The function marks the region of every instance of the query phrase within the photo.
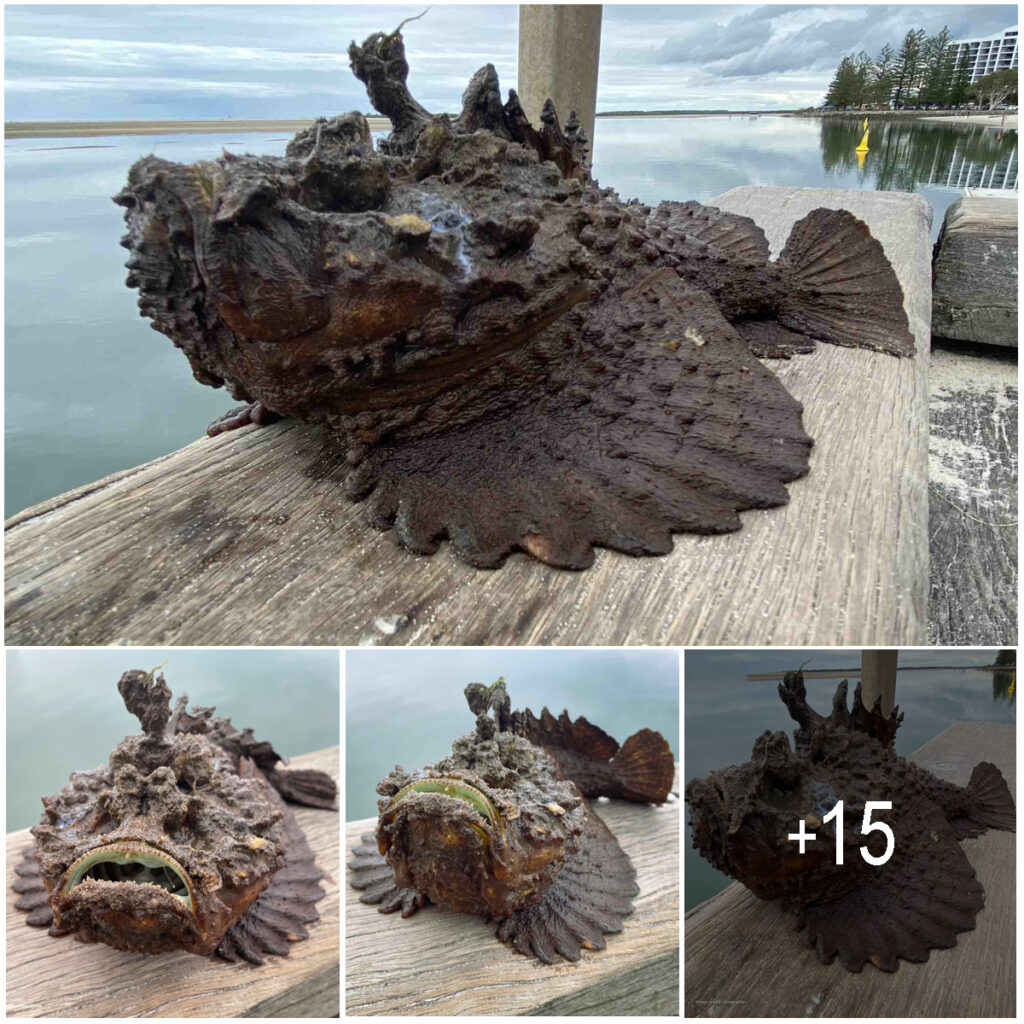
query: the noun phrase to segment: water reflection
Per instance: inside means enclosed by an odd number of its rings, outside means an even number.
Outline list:
[[[871,127],[869,150],[863,167],[859,169],[855,149],[863,133],[860,119],[821,120],[820,144],[823,169],[830,173],[857,173],[864,188],[914,192],[925,186],[937,185],[962,190],[965,186],[1016,189],[1018,172],[1017,135],[1015,131],[999,132],[983,126],[933,124],[928,122],[877,121]]]
[[[747,681],[747,674],[780,673],[794,669],[813,656],[810,668],[838,673],[830,678],[807,678],[806,683],[810,706],[827,715],[839,679],[849,670],[859,670],[860,655],[858,650],[770,650],[754,651],[687,651],[685,655],[684,713],[685,733],[683,784],[710,771],[749,760],[754,741],[764,730],[791,732],[796,727],[778,696],[776,681]],[[908,756],[958,720],[1015,724],[1015,703],[1006,697],[1016,669],[1008,663],[994,671],[1000,651],[990,650],[917,650],[900,652],[895,699],[905,718],[896,738],[896,753]],[[725,888],[732,880],[714,869],[693,850],[689,826],[684,859],[687,910]],[[850,673],[852,692],[856,677]]]

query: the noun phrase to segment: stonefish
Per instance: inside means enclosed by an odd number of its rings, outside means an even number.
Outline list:
[[[180,697],[172,713],[164,676],[130,670],[117,684],[128,710],[139,718],[144,733],[127,736],[111,753],[107,766],[74,773],[59,794],[45,798],[42,822],[31,829],[36,841],[17,868],[17,908],[28,911],[27,924],[49,928],[51,936],[71,934],[82,943],[101,942],[129,952],[156,953],[175,950],[261,964],[266,954],[288,955],[290,943],[307,938],[305,925],[318,919],[316,904],[324,895],[313,853],[285,800],[334,810],[337,784],[320,771],[277,768],[280,758],[271,745],[213,715],[213,708],[186,709],[187,696]]]
[[[644,728],[622,745],[582,717],[570,722],[566,712],[556,719],[545,709],[539,719],[529,711],[513,712],[503,679],[488,687],[470,683],[465,692],[471,711],[477,715],[475,732],[456,740],[448,757],[411,774],[399,767],[378,784],[380,814],[376,834],[367,833],[353,850],[351,882],[364,903],[379,904],[382,914],[399,910],[407,918],[428,902],[453,911],[488,915],[496,925],[497,938],[550,965],[557,957],[578,961],[581,948],[604,949],[604,934],[619,932],[638,889],[630,860],[586,798],[602,796],[659,804],[668,798],[674,778],[674,757],[661,734]]]
[[[781,898],[794,913],[804,941],[826,965],[838,957],[845,968],[858,973],[868,961],[884,971],[896,971],[901,958],[913,962],[927,961],[930,949],[955,946],[957,933],[972,929],[985,893],[958,841],[993,828],[1015,830],[1015,804],[1003,776],[993,764],[981,761],[974,769],[966,788],[950,784],[894,753],[894,737],[903,717],[895,707],[889,716],[882,715],[879,700],[869,712],[863,705],[858,683],[851,711],[847,709],[847,681],[838,686],[830,716],[824,718],[808,706],[802,674],[788,672],[778,691],[798,727],[792,747],[785,732],[764,732],[754,743],[751,762],[711,772],[706,779],[695,779],[685,788],[696,850],[717,869],[739,880],[763,900]],[[881,866],[870,864],[859,852],[863,846],[875,858],[885,855],[886,836],[863,826],[866,801],[891,801],[893,809],[874,812],[870,824],[883,821],[893,832],[892,856]],[[836,863],[838,817],[825,822],[839,800],[843,800],[842,865]],[[815,833],[802,852],[791,836],[801,831]]]
[[[589,175],[586,137],[573,114],[563,129],[549,100],[534,128],[512,90],[502,102],[496,71],[488,64],[471,77],[458,118],[431,114],[409,94],[403,38],[399,32],[375,34],[349,50],[352,70],[394,130],[375,150],[366,118],[358,113],[320,119],[290,140],[284,157],[225,155],[186,166],[148,155],[135,164],[115,201],[126,208],[129,285],[140,289],[139,310],[187,356],[196,378],[247,403],[210,427],[212,433],[281,415],[331,428],[311,449],[337,455],[349,497],[365,501],[366,519],[416,553],[433,553],[446,536],[462,560],[491,568],[519,549],[555,566],[580,569],[593,563],[595,544],[635,555],[668,553],[674,532],[718,533],[739,530],[741,510],[778,506],[789,500],[785,484],[807,474],[812,443],[801,425],[802,408],[758,357],[811,352],[817,340],[908,356],[914,349],[897,276],[867,226],[845,210],[817,209],[796,224],[779,258],[771,262],[764,232],[750,219],[693,202],[627,203]]]

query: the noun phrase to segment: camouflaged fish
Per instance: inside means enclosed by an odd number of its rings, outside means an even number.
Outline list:
[[[798,726],[792,748],[786,733],[765,731],[755,742],[751,762],[711,772],[706,779],[695,779],[685,788],[696,850],[717,869],[735,878],[763,900],[782,898],[795,913],[805,945],[816,949],[820,962],[830,964],[837,955],[846,969],[858,973],[868,961],[884,971],[896,971],[901,958],[913,962],[928,961],[930,949],[955,946],[957,933],[974,928],[976,914],[984,906],[984,891],[958,841],[993,828],[1015,830],[1015,804],[1003,776],[993,764],[983,761],[974,768],[967,787],[951,785],[894,753],[894,736],[903,717],[896,708],[884,717],[879,699],[869,712],[862,703],[860,684],[856,688],[852,711],[847,709],[847,682],[840,683],[827,719],[809,708],[802,673],[787,673],[778,692]],[[861,832],[866,801],[892,801],[892,810],[874,810],[870,821],[888,824],[894,835],[894,852],[885,865],[872,866],[860,854],[862,845],[875,857],[884,855],[887,839],[877,832]],[[836,865],[836,820],[823,821],[839,800],[844,803],[843,865]],[[805,853],[787,836],[798,833],[800,821],[817,838],[805,844]]]
[[[586,569],[598,544],[634,555],[667,554],[675,532],[714,534],[740,529],[739,511],[786,504],[786,484],[807,474],[812,441],[803,430],[800,405],[757,357],[811,352],[817,340],[907,356],[914,351],[899,280],[865,224],[844,210],[816,209],[794,226],[780,257],[772,262],[765,234],[751,219],[692,202],[627,203],[592,179],[587,166],[587,139],[574,114],[562,130],[550,100],[533,128],[512,90],[503,104],[492,64],[472,76],[458,119],[429,114],[408,92],[404,41],[398,31],[375,34],[349,50],[352,69],[394,129],[375,149],[366,119],[359,113],[320,119],[290,140],[284,157],[225,156],[185,166],[149,155],[135,164],[115,201],[126,208],[129,285],[140,289],[139,309],[187,355],[196,379],[246,402],[210,427],[211,433],[285,416],[331,428],[311,445],[311,457],[343,466],[348,497],[366,501],[366,519],[416,553],[433,553],[447,536],[459,557],[477,567],[496,567],[515,549],[558,567]]]
[[[107,766],[76,773],[57,795],[42,798],[45,810],[40,824],[30,829],[36,839],[17,868],[17,908],[28,911],[27,924],[46,927],[54,937],[70,934],[83,943],[102,942],[122,950],[152,954],[175,950],[261,964],[266,954],[288,955],[290,943],[307,938],[306,925],[318,919],[316,904],[324,895],[313,853],[285,800],[335,810],[336,784],[330,776],[315,770],[277,768],[281,758],[269,744],[213,715],[213,708],[186,709],[187,696],[180,696],[172,713],[164,676],[133,670],[122,675],[117,687],[129,711],[140,719],[144,732],[126,737],[111,753]]]
[[[458,912],[488,915],[495,922],[498,939],[550,965],[558,957],[578,961],[581,948],[604,949],[604,934],[620,932],[638,889],[630,860],[586,798],[603,795],[658,804],[668,799],[674,777],[674,758],[662,735],[645,728],[622,745],[582,717],[571,722],[565,712],[556,719],[545,708],[539,720],[530,711],[512,712],[503,679],[488,687],[472,683],[465,691],[471,711],[477,715],[476,731],[455,741],[450,756],[411,774],[398,767],[377,786],[380,813],[376,834],[367,833],[353,850],[351,885],[362,892],[361,901],[407,917],[428,902]]]

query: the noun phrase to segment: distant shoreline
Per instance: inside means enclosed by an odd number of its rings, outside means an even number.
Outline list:
[[[599,112],[594,116],[601,118],[619,117],[624,118],[676,117],[701,117],[742,115],[747,116],[757,116],[786,115],[795,113],[793,109],[779,110],[726,110],[691,111],[621,111]]]
[[[80,138],[123,135],[194,134],[213,134],[276,131],[296,132],[310,126],[315,118],[299,119],[251,119],[75,122],[71,121],[4,122],[4,138]],[[730,111],[656,112],[609,112],[596,114],[598,118],[701,117],[741,115],[745,116],[779,114],[785,111]],[[372,131],[388,131],[392,126],[387,118],[374,116],[367,119]]]
[[[213,121],[201,120],[78,122],[4,122],[4,138],[27,138],[94,137],[121,135],[145,135],[190,133],[207,134],[277,131],[296,132],[313,125],[315,118],[299,119],[226,119]],[[389,130],[391,126],[387,118],[373,117],[368,119],[371,131]]]

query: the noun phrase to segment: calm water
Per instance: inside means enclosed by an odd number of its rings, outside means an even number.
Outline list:
[[[111,749],[127,734],[140,732],[139,721],[126,710],[115,685],[123,672],[133,669],[149,670],[167,660],[162,670],[175,698],[187,692],[190,705],[212,705],[239,728],[251,727],[258,738],[267,739],[285,757],[339,745],[339,654],[328,650],[207,650],[138,648],[131,650],[8,650],[6,682],[7,746],[6,830],[10,832],[39,822],[42,796],[56,793],[67,781],[71,771],[92,769],[106,762]]]
[[[129,165],[147,152],[183,162],[219,156],[221,150],[282,154],[288,138],[266,132],[247,134],[12,140],[5,141],[6,191],[6,514],[179,448],[201,435],[207,423],[231,406],[230,396],[195,383],[183,356],[137,314],[136,293],[124,286],[126,252],[116,244],[124,231],[122,213],[108,198],[121,188]],[[1016,132],[998,139],[996,129],[919,122],[874,128],[865,168],[858,170],[853,152],[859,137],[858,122],[830,123],[765,115],[736,117],[600,119],[595,133],[595,175],[603,185],[653,204],[664,199],[710,199],[739,184],[917,190],[935,206],[934,232],[947,206],[983,175],[1016,166]]]
[[[807,670],[860,668],[858,650],[687,651],[685,657],[685,755],[683,784],[711,770],[749,761],[754,740],[765,730],[792,732],[796,726],[777,695],[777,681],[747,681],[747,674],[791,671],[813,656]],[[1016,723],[1015,704],[1006,694],[1009,678],[996,683],[992,674],[969,667],[994,663],[997,651],[942,650],[901,651],[896,686],[896,703],[906,716],[896,737],[896,753],[906,757],[957,720]],[[684,857],[686,910],[724,889],[733,880],[713,869],[694,849],[688,823]],[[810,706],[828,715],[839,678],[806,680]],[[914,671],[917,666],[965,666],[944,671]],[[857,677],[850,677],[851,700]]]
[[[452,740],[473,730],[474,722],[462,692],[469,682],[491,683],[504,675],[513,708],[531,708],[538,716],[545,705],[557,716],[565,708],[573,719],[583,715],[621,742],[641,727],[659,730],[679,758],[679,661],[676,651],[648,650],[419,650],[382,649],[346,651],[346,820],[377,817],[375,785],[398,764],[412,771],[451,753]]]

